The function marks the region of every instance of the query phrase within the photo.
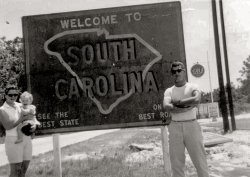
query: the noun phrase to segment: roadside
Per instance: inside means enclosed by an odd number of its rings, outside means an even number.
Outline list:
[[[236,125],[236,129],[239,130],[250,130],[250,113],[247,113],[243,114],[235,116]],[[203,119],[199,119],[198,122],[199,122],[201,126],[211,127],[215,127],[223,129],[223,121],[222,117],[218,117],[220,118],[216,118],[215,121],[211,118]],[[229,122],[231,128],[231,119],[229,116]]]
[[[60,135],[60,143],[61,147],[64,147],[70,145],[75,144],[79,142],[85,141],[91,138],[108,133],[119,130],[120,129],[111,129],[109,130],[104,130],[88,131],[71,133],[63,134]],[[39,155],[53,150],[53,135],[49,135],[49,136],[40,137],[36,137],[36,138],[32,140],[33,146],[33,156],[39,156]],[[3,166],[7,164],[8,163],[7,158],[5,152],[5,148],[4,144],[0,144],[0,166]]]
[[[157,177],[163,176],[163,162],[161,138],[161,131],[159,127],[146,127],[144,128],[137,128],[121,129],[121,130],[100,135],[90,139],[68,146],[62,148],[62,172],[64,177],[79,177],[84,176],[89,177],[93,176],[98,177],[138,177],[143,176],[148,177],[152,176]],[[239,130],[221,136],[232,138],[233,142],[224,143],[214,146],[205,148],[207,156],[211,177],[249,177],[250,171],[250,143],[249,130]],[[28,172],[28,176],[45,177],[53,177],[53,152],[49,152],[38,156],[32,160],[32,162]],[[186,164],[186,177],[197,177],[195,170],[188,154],[187,153]],[[0,167],[0,176],[8,174],[8,166]],[[142,148],[133,148],[132,144],[139,144]]]
[[[75,177],[83,175],[83,171],[88,176],[97,176],[102,174],[102,177],[108,176],[111,177],[121,173],[124,177],[141,176],[149,176],[160,177],[163,173],[163,166],[160,127],[146,127],[144,128],[138,128],[122,129],[118,131],[114,130],[106,130],[83,132],[61,135],[62,159],[63,171],[63,175],[67,176],[71,173],[75,174]],[[250,120],[250,114],[236,116],[238,130],[223,134],[223,122],[221,118],[217,118],[216,123],[210,119],[202,119],[198,120],[200,123],[204,132],[209,132],[216,133],[226,138],[231,138],[233,141],[216,145],[211,147],[206,147],[208,162],[211,173],[211,177],[249,177],[250,171],[250,130],[239,130],[241,128],[249,128],[249,124],[245,124]],[[53,174],[53,156],[51,150],[53,149],[52,144],[52,137],[37,138],[32,141],[40,148],[34,148],[34,153],[35,157],[32,162],[29,174],[34,176],[40,177],[44,176],[49,177]],[[187,153],[187,167],[186,169],[187,177],[196,177],[196,172]],[[149,146],[151,150],[139,150],[131,149],[130,146],[133,142]],[[8,173],[8,166],[0,167],[0,176]],[[238,122],[245,126],[242,127]],[[0,156],[1,162],[3,157]],[[89,135],[83,133],[90,133]]]
[[[208,158],[208,163],[212,174],[210,175],[217,177],[250,177],[250,118],[250,113],[235,116],[236,126],[236,131],[230,131],[224,135],[223,126],[223,118],[216,118],[216,121],[209,119],[202,119],[198,120],[203,129],[204,132],[208,131],[209,132],[214,132],[222,135],[223,137],[232,139],[232,142],[223,143],[206,149],[207,154]],[[231,120],[229,116],[230,129],[231,127]]]

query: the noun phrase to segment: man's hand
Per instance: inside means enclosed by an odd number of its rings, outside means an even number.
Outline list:
[[[179,105],[180,105],[180,100],[174,99],[172,99],[171,102],[174,106]]]

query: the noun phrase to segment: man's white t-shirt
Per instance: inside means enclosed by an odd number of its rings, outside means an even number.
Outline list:
[[[200,90],[198,86],[198,85],[190,83],[187,82],[184,86],[180,87],[176,87],[175,85],[167,89],[166,90],[164,93],[164,99],[170,99],[179,100],[191,97],[193,96],[193,92],[198,90],[199,92]],[[196,107],[193,108],[185,112],[179,113],[171,113],[172,119],[172,120],[177,121],[182,121],[196,119]]]

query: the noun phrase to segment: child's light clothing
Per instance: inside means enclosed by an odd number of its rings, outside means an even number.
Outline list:
[[[30,126],[39,125],[40,125],[40,123],[36,118],[35,113],[36,115],[36,107],[33,105],[23,105],[21,108],[21,114],[25,116],[25,115],[29,115],[29,114],[33,115],[33,118],[30,120],[26,120],[21,123],[17,126],[17,131],[18,137],[15,143],[18,144],[16,143],[21,143],[23,140],[23,134],[22,129],[23,127],[29,125],[30,123]]]
[[[33,124],[38,125],[40,125],[40,123],[36,118],[35,113],[36,115],[36,107],[33,105],[26,105],[26,108],[22,107],[22,111],[24,115],[33,114],[33,116],[34,114],[33,119],[29,120],[26,120],[22,122],[23,127],[24,126],[28,124],[35,125]]]

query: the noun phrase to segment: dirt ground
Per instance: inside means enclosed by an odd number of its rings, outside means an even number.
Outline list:
[[[98,161],[109,158],[112,160],[107,162],[111,164],[119,154],[124,154],[124,159],[121,159],[120,166],[131,165],[132,176],[152,176],[160,177],[163,173],[163,160],[161,138],[161,131],[160,127],[147,127],[145,128],[138,128],[122,129],[118,131],[100,135],[91,139],[72,145],[62,148],[62,162],[66,163],[67,161],[71,162],[75,160],[78,161],[94,159]],[[220,124],[218,120],[218,126],[213,123],[212,127],[208,124],[203,122],[201,123],[203,130],[217,134],[227,138],[231,138],[233,141],[212,146],[213,147],[205,147],[210,173],[210,177],[250,177],[250,130],[238,130],[224,134],[222,132]],[[54,158],[48,153],[35,158],[31,163],[30,170],[30,174],[36,174],[36,172],[32,171],[38,164],[49,164]],[[186,153],[186,177],[197,177],[195,169],[189,157],[188,153]],[[104,163],[94,168],[95,173],[101,174],[104,170],[100,166],[106,166],[113,168],[110,164],[109,166],[105,160]],[[147,148],[139,150],[130,147],[130,145],[135,143],[139,144]],[[6,174],[8,170],[5,165],[5,167],[0,168],[0,176]],[[116,171],[114,171],[115,176],[111,173],[106,175],[107,176],[117,177]],[[91,168],[89,168],[87,173],[92,174]],[[126,173],[122,171],[128,169],[122,169],[121,172]]]
[[[206,152],[208,153],[208,162],[212,173],[210,174],[214,176],[214,177],[218,176],[233,177],[250,177],[250,131],[248,130],[238,130],[231,133],[226,134],[223,136],[234,139],[233,140],[233,142],[230,142],[215,146],[214,147],[206,148]]]
[[[224,135],[222,136],[233,139],[234,141],[216,145],[211,147],[205,147],[211,177],[250,177],[250,130],[238,130]],[[149,147],[153,147],[153,151],[142,151],[130,154],[131,155],[127,157],[127,161],[134,162],[141,162],[149,160],[149,159],[158,157],[159,162],[163,158],[160,157],[162,153],[161,142],[157,141],[154,143],[144,144],[144,146]],[[195,169],[187,152],[186,153],[186,171],[187,177],[197,177]]]
[[[143,164],[149,161],[153,161],[152,165],[157,169],[162,166],[163,162],[162,150],[161,137],[161,132],[160,128],[143,128],[139,130],[133,129],[121,130],[119,133],[117,132],[112,135],[97,137],[89,141],[89,143],[93,142],[103,149],[95,150],[96,154],[100,154],[97,156],[105,156],[111,153],[108,149],[113,149],[124,146],[124,142],[131,142],[128,146],[134,143],[136,143],[146,148],[141,150],[130,148],[130,154],[129,152],[124,160],[124,164],[131,164],[132,166],[135,164]],[[234,141],[216,145],[211,147],[205,147],[210,173],[210,177],[250,177],[250,130],[238,130],[233,132],[222,135],[224,137],[230,138]],[[197,175],[194,167],[187,152],[186,153],[186,177],[197,177]],[[65,161],[68,158],[77,158],[82,157],[82,154],[72,156],[65,156]],[[220,130],[216,129],[212,129],[213,133],[219,133]],[[157,134],[153,133],[151,136],[149,132],[157,132]],[[118,133],[119,135],[119,139],[115,138]],[[84,159],[88,157],[85,153]],[[139,136],[135,139],[136,134]],[[141,139],[138,142],[138,137]],[[93,151],[92,153],[91,153],[93,158]]]

